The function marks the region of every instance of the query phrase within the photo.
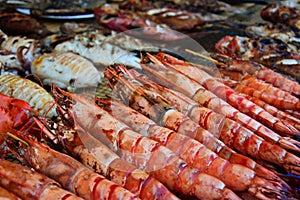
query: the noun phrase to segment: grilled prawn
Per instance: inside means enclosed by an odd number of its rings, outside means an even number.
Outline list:
[[[42,129],[44,133],[53,142],[57,144],[54,145],[62,145],[70,154],[80,160],[85,165],[92,168],[95,172],[99,173],[122,187],[123,187],[142,199],[147,199],[151,200],[153,199],[162,200],[166,199],[173,200],[178,200],[178,198],[174,195],[160,182],[145,172],[136,168],[135,166],[123,160],[115,153],[102,143],[86,131],[72,122],[71,122],[69,118],[64,118],[68,113],[59,106],[58,110],[64,120],[66,120],[65,123],[70,124],[71,127],[69,127],[49,121],[44,125],[45,120],[35,120]],[[55,136],[52,132],[58,133]],[[62,101],[62,105],[66,103]],[[55,93],[56,96],[60,94]],[[49,131],[48,128],[52,128]]]
[[[14,194],[10,192],[4,188],[0,186],[0,198],[8,200],[21,200],[19,197]]]
[[[162,97],[157,93],[151,92],[145,88],[141,89],[141,85],[136,81],[129,82],[119,77],[122,72],[122,68],[114,65],[114,69],[110,68],[105,72],[105,76],[108,78],[110,85],[128,105],[147,116],[166,127],[197,140],[203,144],[208,148],[214,151],[222,149],[221,152],[228,154],[232,154],[232,150],[228,149],[224,143],[216,138],[219,137],[229,146],[236,149],[245,154],[277,164],[292,173],[299,174],[299,166],[300,158],[288,152],[284,149],[259,137],[248,130],[244,129],[238,124],[227,124],[229,130],[237,130],[235,131],[224,131],[216,132],[214,135],[206,130],[198,124],[193,121],[187,116],[177,110]],[[272,155],[269,154],[267,149],[272,149]],[[245,144],[251,144],[251,146],[246,146]],[[285,158],[281,157],[286,154]],[[120,82],[118,85],[118,79]],[[222,121],[220,121],[220,122],[222,126]]]
[[[112,114],[119,120],[124,122],[138,132],[145,136],[155,140],[170,149],[182,159],[184,160],[191,166],[218,178],[224,182],[228,187],[235,191],[247,191],[252,195],[258,198],[262,197],[265,198],[281,198],[280,196],[286,192],[285,189],[289,187],[283,181],[279,181],[279,184],[270,182],[264,178],[258,177],[254,171],[241,165],[229,163],[227,160],[223,159],[208,149],[202,144],[197,141],[168,129],[155,124],[155,122],[122,103],[113,100],[97,99],[100,105]],[[282,187],[279,185],[283,183]],[[221,170],[220,166],[223,166]]]
[[[11,130],[12,128],[14,129],[18,129],[24,126],[28,121],[30,117],[30,113],[32,109],[30,105],[26,102],[22,100],[13,98],[5,95],[4,94],[0,94],[0,111],[2,120],[0,120],[0,133],[4,133]]]
[[[266,83],[265,82],[261,80],[257,80],[254,76],[249,75],[245,77],[244,77],[242,81],[234,88],[236,92],[244,93],[262,100],[269,104],[274,106],[277,108],[284,110],[300,110],[300,102],[299,98],[296,97],[285,91],[279,89],[270,84]]]
[[[96,172],[100,173],[114,182],[128,190],[143,199],[178,199],[164,185],[148,174],[140,170],[123,160],[99,141],[94,138],[87,132],[79,127],[68,127],[58,124],[51,120],[33,116],[30,115],[31,107],[27,102],[13,98],[0,94],[0,111],[2,120],[0,120],[0,132],[3,133],[11,131],[12,129],[22,131],[26,130],[26,134],[30,129],[30,134],[34,134],[32,127],[39,127],[42,133],[38,130],[36,133],[46,141],[46,135],[57,148],[64,148],[72,155],[77,158],[87,166],[93,168]],[[63,119],[68,120],[64,118],[65,116],[62,107],[57,108]],[[34,120],[25,128],[23,126],[29,122],[29,117]],[[47,129],[51,127],[51,132]],[[0,145],[5,141],[0,141]],[[4,134],[0,134],[1,137]]]
[[[196,67],[175,58],[169,55],[162,53],[160,53],[155,56],[148,55],[150,58],[160,66],[165,66],[166,71],[170,69],[174,71],[174,73],[178,73],[182,74],[190,79],[195,81],[201,85],[206,89],[225,101],[225,99],[228,103],[241,112],[246,114],[259,121],[273,130],[281,133],[286,135],[297,135],[299,134],[298,130],[291,126],[292,125],[288,126],[284,124],[278,119],[274,117],[260,107],[248,100],[243,97],[239,96],[234,90],[220,82],[210,75],[202,70]],[[275,133],[271,133],[267,134],[256,130],[256,134],[257,134],[269,141],[274,142],[271,137],[280,137]],[[298,107],[297,105],[292,108]]]
[[[293,126],[299,130],[300,130],[300,119],[297,118],[293,116],[288,113],[278,109],[275,107],[255,97],[244,94],[239,94],[241,95],[258,105],[263,108],[271,114],[276,117],[283,120],[283,121],[287,121],[288,123],[293,125]]]
[[[6,160],[0,159],[0,186],[12,193],[17,194],[20,198],[25,199],[30,199],[41,200],[39,199],[48,200],[52,199],[71,200],[78,200],[83,199],[61,188],[59,183],[51,179],[46,176],[39,173],[23,166]]]
[[[15,137],[7,136],[6,142],[10,149],[16,156],[20,160],[41,173],[55,180],[60,183],[62,187],[72,192],[85,199],[125,199],[129,200],[138,199],[133,194],[116,184],[108,180],[104,177],[94,172],[75,159],[67,155],[51,149],[30,136],[30,131],[27,133],[22,133],[15,131],[11,131]],[[16,137],[20,142],[16,145]]]
[[[258,79],[262,80],[275,86],[296,96],[300,96],[300,87],[299,83],[288,78],[279,73],[275,72],[275,71],[264,66],[256,62],[252,61],[246,61],[244,60],[231,58],[224,55],[216,54],[212,56],[218,60],[216,63],[219,68],[221,72],[225,72],[225,76],[229,76],[229,78],[237,81],[241,81],[245,76],[250,75],[254,76]],[[231,76],[236,74],[237,72],[237,76]]]
[[[227,188],[223,182],[216,178],[207,174],[191,168],[188,164],[174,154],[172,151],[156,142],[135,132],[123,123],[119,121],[88,99],[78,94],[73,94],[62,91],[61,92],[67,97],[77,102],[66,106],[70,116],[74,116],[74,121],[84,128],[94,136],[119,154],[121,158],[135,165],[142,170],[148,172],[168,187],[177,192],[202,199],[240,199],[231,190]]]
[[[205,107],[201,106],[196,102],[185,95],[179,92],[170,89],[156,83],[150,80],[146,76],[142,76],[134,70],[132,69],[127,72],[131,73],[129,74],[145,85],[145,87],[161,95],[173,106],[178,110],[184,114],[188,116],[194,121],[212,133],[216,135],[220,135],[221,138],[227,135],[252,134],[248,129],[246,129],[236,122],[223,115],[219,114],[212,110]],[[238,154],[233,151],[225,155],[223,154],[221,149],[212,149],[218,154],[231,162],[236,162],[240,164],[244,165],[254,170],[260,169],[260,167],[252,167],[258,164],[254,164],[248,157],[246,164],[238,161],[241,160],[245,160],[245,158],[234,159],[235,157],[239,158]],[[222,138],[226,141],[228,139]],[[246,146],[245,144],[242,146]]]

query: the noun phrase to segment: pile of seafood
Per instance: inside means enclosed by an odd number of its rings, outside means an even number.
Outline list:
[[[245,31],[247,36],[227,36],[220,40],[216,46],[217,51],[228,56],[245,60],[252,60],[258,63],[262,64],[279,72],[287,75],[299,82],[300,80],[299,50],[300,38],[299,39],[300,31],[299,22],[300,20],[300,9],[288,7],[275,4],[270,4],[261,11],[261,18],[270,23],[252,25],[247,27]]]
[[[63,24],[59,35],[44,31],[45,35],[38,39],[20,35],[8,35],[4,30],[0,32],[0,196],[9,199],[155,199],[163,200],[168,199],[262,199],[300,199],[300,103],[298,31],[296,19],[300,19],[296,9],[273,4],[268,6],[260,13],[263,19],[268,20],[271,24],[259,24],[246,27],[244,36],[225,36],[216,45],[216,51],[207,56],[202,53],[188,50],[184,54],[211,61],[215,67],[191,62],[172,52],[170,46],[162,45],[162,41],[169,43],[186,39],[183,35],[169,29],[183,30],[190,27],[180,27],[170,9],[177,9],[185,5],[178,1],[179,6],[156,10],[150,9],[148,13],[156,24],[150,24],[143,18],[134,18],[148,12],[139,9],[124,14],[125,9],[143,3],[143,8],[157,5],[146,1],[125,1],[117,7],[101,6],[95,10],[97,23],[104,23],[109,29],[88,25],[68,23]],[[182,19],[199,19],[186,11],[177,14]],[[99,94],[100,87],[106,87],[107,94]],[[195,1],[186,1],[189,5],[202,6]],[[132,27],[147,28],[135,33]],[[150,42],[141,39],[141,35],[145,38],[156,38]],[[117,34],[111,30],[126,32]],[[162,30],[161,24],[168,25]],[[213,3],[220,1],[206,1]]]

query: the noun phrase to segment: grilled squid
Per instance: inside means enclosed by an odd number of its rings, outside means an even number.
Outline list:
[[[44,84],[49,85],[53,83],[63,88],[66,88],[70,90],[74,90],[77,88],[92,87],[96,87],[101,80],[100,74],[92,62],[76,54],[69,52],[62,53],[60,52],[54,52],[56,53],[45,54],[39,57],[34,60],[31,66],[31,72],[38,75],[42,79]]]

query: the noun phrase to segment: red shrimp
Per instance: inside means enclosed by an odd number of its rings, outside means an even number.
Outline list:
[[[47,200],[53,199],[70,200],[78,200],[83,199],[61,188],[59,183],[44,175],[18,164],[2,159],[0,159],[0,186],[4,188],[10,192],[17,195],[22,199]]]
[[[69,116],[67,119],[67,113],[62,107],[58,106],[58,112],[67,123],[71,124],[71,127],[67,127],[48,120],[45,125],[43,120],[36,120],[36,121],[42,129],[45,135],[50,137],[53,143],[57,138],[60,143],[72,156],[77,158],[85,165],[94,169],[95,172],[99,173],[114,182],[128,190],[142,199],[147,199],[151,200],[153,199],[162,200],[164,199],[175,200],[179,199],[173,194],[161,183],[156,179],[145,172],[136,168],[135,166],[122,159],[105,145],[91,135],[81,127],[70,121]],[[53,138],[53,133],[48,129],[50,128],[57,133],[55,138]],[[66,104],[66,101],[61,103],[61,105]],[[60,95],[55,92],[55,96]]]
[[[297,82],[290,79],[283,75],[256,62],[252,61],[245,61],[237,58],[235,59],[224,55],[219,55],[217,54],[212,56],[218,60],[218,61],[221,60],[226,63],[222,63],[215,61],[215,62],[220,69],[223,69],[228,71],[232,73],[236,72],[240,73],[243,77],[248,74],[252,75],[259,79],[271,84],[277,87],[294,95],[299,96],[300,94],[300,86]],[[243,79],[239,79],[238,81],[242,80]]]
[[[260,106],[270,113],[274,116],[275,116],[281,119],[282,120],[286,121],[290,124],[292,125],[299,130],[300,130],[300,119],[297,118],[291,115],[290,114],[278,109],[275,107],[271,105],[270,105],[263,101],[255,97],[250,96],[245,94],[239,94],[241,95],[258,105]]]
[[[249,75],[245,77],[244,77],[242,81],[239,83],[235,89],[238,92],[244,93],[262,100],[274,106],[279,109],[288,110],[300,110],[300,100],[296,97],[287,92],[275,87],[270,84],[264,82],[255,78],[255,77]]]
[[[152,59],[156,62],[160,62],[168,69],[172,69],[178,72],[183,74],[189,78],[197,82],[203,86],[208,90],[215,94],[220,98],[227,101],[231,105],[242,112],[256,119],[262,123],[275,131],[285,134],[290,135],[296,135],[300,134],[298,130],[291,126],[287,126],[278,119],[274,117],[263,109],[252,102],[243,97],[238,95],[234,90],[220,82],[205,72],[194,66],[193,66],[167,54],[159,53],[153,59],[153,56],[149,55],[150,59]],[[263,138],[269,138],[263,133],[256,132]]]
[[[11,130],[14,136],[10,133],[10,137],[7,137],[6,141],[10,149],[20,160],[36,170],[55,180],[60,183],[62,187],[85,199],[129,199],[127,200],[139,199],[135,195],[116,184],[110,181],[101,175],[94,172],[75,159],[67,155],[54,150],[41,143],[29,135],[30,133],[19,132]],[[16,140],[20,140],[19,144],[16,144]]]
[[[156,142],[135,132],[126,125],[118,120],[87,98],[81,95],[73,94],[60,90],[60,93],[76,102],[72,105],[69,105],[68,110],[74,118],[76,123],[83,127],[95,137],[107,145],[119,155],[123,159],[135,165],[142,170],[148,172],[171,189],[185,195],[193,196],[202,199],[240,199],[236,194],[226,187],[224,183],[218,179],[205,173],[199,171],[190,167],[187,163],[175,155],[172,151]]]
[[[285,168],[289,171],[293,173],[299,174],[299,168],[300,158],[288,152],[284,149],[272,143],[268,142],[256,135],[246,129],[241,131],[237,131],[237,133],[229,131],[220,132],[214,135],[209,132],[193,121],[187,116],[181,113],[171,105],[161,96],[157,93],[148,90],[135,80],[131,82],[122,78],[122,72],[125,68],[120,65],[110,66],[105,72],[105,75],[109,81],[109,86],[115,90],[123,100],[123,101],[136,110],[149,117],[158,123],[177,132],[188,136],[199,141],[208,148],[214,151],[216,150],[225,149],[223,151],[228,148],[224,143],[216,138],[218,135],[229,146],[237,149],[245,154],[274,163]],[[228,130],[233,130],[242,129],[243,127],[238,124],[229,124]],[[272,155],[268,152],[271,148]]]
[[[281,181],[278,181],[284,184],[279,186],[277,181],[275,183],[258,176],[256,174],[253,170],[238,164],[232,164],[208,149],[201,143],[186,136],[175,132],[169,129],[159,126],[153,121],[145,116],[120,102],[104,99],[96,99],[101,106],[115,116],[118,120],[122,121],[138,132],[149,138],[153,139],[171,150],[182,159],[186,161],[191,166],[218,178],[224,182],[228,187],[235,191],[247,191],[252,195],[258,198],[281,198],[279,193],[283,194],[286,187],[289,187]],[[279,188],[283,189],[281,192]]]

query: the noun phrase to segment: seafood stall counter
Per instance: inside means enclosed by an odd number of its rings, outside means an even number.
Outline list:
[[[0,198],[17,199],[136,199],[158,200],[197,199],[293,200],[300,198],[300,81],[299,33],[300,7],[297,1],[264,1],[260,0],[228,1],[207,0],[203,1],[111,1],[94,1],[93,5],[88,1],[70,5],[56,0],[50,5],[37,1],[33,4],[26,1],[0,1],[0,58]],[[36,5],[43,5],[41,10]]]

